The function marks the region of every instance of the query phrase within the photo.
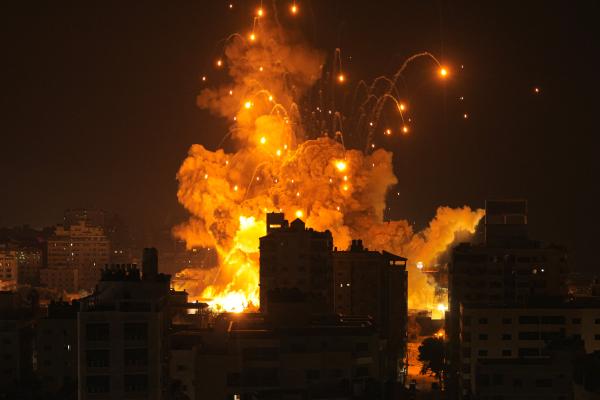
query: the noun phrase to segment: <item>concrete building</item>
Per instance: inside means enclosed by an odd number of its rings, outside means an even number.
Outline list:
[[[178,313],[194,306],[187,303],[187,294],[170,290],[170,275],[158,274],[158,263],[156,249],[145,249],[141,274],[135,265],[114,265],[103,270],[101,278],[93,294],[81,300],[81,309],[78,315],[77,324],[79,334],[78,351],[78,392],[79,399],[129,399],[133,398],[160,399],[164,397],[167,383],[167,332],[171,326],[171,321],[177,317]]]
[[[537,303],[504,305],[474,304],[462,305],[460,313],[460,391],[462,398],[483,398],[482,391],[491,390],[492,383],[488,382],[488,378],[495,375],[503,377],[494,380],[506,379],[523,383],[528,380],[534,383],[530,390],[538,390],[533,398],[559,398],[557,393],[560,386],[571,382],[572,376],[565,376],[564,361],[554,363],[547,346],[553,342],[571,338],[582,341],[582,352],[591,353],[600,351],[600,299],[594,298],[569,300],[545,301]],[[513,394],[505,393],[502,399],[521,399],[525,395],[522,388]],[[554,397],[543,397],[552,391],[553,387]],[[535,381],[539,379],[545,382],[536,386]],[[539,388],[547,388],[548,392],[540,391]]]
[[[15,251],[6,249],[0,249],[0,290],[8,290],[13,289],[17,286],[18,272],[18,265],[17,254]]]
[[[47,316],[38,320],[36,328],[36,346],[35,357],[37,361],[37,368],[36,373],[42,386],[42,391],[50,395],[61,395],[66,398],[75,396],[77,381],[78,340],[77,335],[77,313],[79,309],[78,301],[71,304],[63,302],[53,302],[48,305]]]
[[[43,260],[44,258],[43,251],[40,247],[26,246],[18,246],[15,250],[16,252],[18,268],[18,284],[25,285],[38,286],[40,283],[40,271],[43,266]]]
[[[53,235],[47,241],[47,271],[41,271],[41,280],[43,285],[73,293],[73,285],[78,290],[86,290],[91,291],[99,280],[101,268],[108,264],[110,259],[110,243],[100,226],[88,226],[85,221],[80,221],[76,224],[57,227]]]
[[[330,231],[319,232],[306,228],[304,222],[297,218],[290,225],[282,213],[268,213],[267,218],[267,235],[260,238],[260,297],[261,311],[268,312],[270,292],[282,289],[297,289],[302,293],[306,294],[314,312],[330,313],[333,308],[332,300],[333,294],[332,261],[333,239]]]
[[[195,348],[195,399],[244,399],[249,398],[272,399],[303,399],[312,398],[333,399],[376,398],[383,392],[383,379],[381,368],[381,357],[386,345],[380,341],[379,335],[367,318],[346,318],[334,315],[309,318],[296,308],[285,308],[289,315],[279,322],[274,321],[272,316],[256,314],[221,315],[213,330],[202,337],[202,345]]]
[[[388,344],[388,357],[386,369],[390,375],[389,379],[395,380],[399,375],[406,351],[407,331],[407,276],[406,265],[407,259],[387,252],[371,251],[363,246],[361,240],[353,240],[349,249],[345,251],[333,251],[334,312],[344,315],[359,315],[370,316],[382,337],[386,339]]]

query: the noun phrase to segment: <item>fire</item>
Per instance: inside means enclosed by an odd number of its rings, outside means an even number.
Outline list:
[[[417,233],[406,220],[383,222],[387,190],[398,182],[393,170],[392,153],[372,145],[369,152],[347,148],[338,140],[303,127],[297,103],[319,78],[324,60],[323,54],[283,32],[271,34],[266,16],[265,23],[257,26],[259,35],[268,39],[251,46],[241,40],[230,40],[224,51],[223,65],[233,81],[220,88],[205,88],[197,98],[198,106],[234,122],[228,134],[236,148],[228,154],[222,149],[210,150],[199,144],[192,145],[178,172],[178,200],[190,214],[189,220],[173,228],[174,235],[186,241],[188,247],[200,246],[214,248],[218,255],[219,267],[211,269],[189,268],[178,273],[173,281],[176,289],[186,289],[192,298],[208,302],[214,310],[238,312],[259,307],[259,238],[265,234],[265,210],[277,210],[302,219],[314,230],[331,230],[337,248],[346,248],[353,238],[361,238],[369,248],[389,251],[431,265],[446,251],[458,231],[473,232],[484,212],[466,207],[455,209],[441,206],[427,228]],[[409,269],[409,307],[439,311],[435,284],[412,263]],[[259,66],[269,73],[260,72]]]

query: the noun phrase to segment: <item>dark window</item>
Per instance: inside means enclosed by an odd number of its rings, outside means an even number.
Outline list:
[[[565,317],[561,316],[542,316],[541,319],[541,323],[544,324],[564,324],[565,322]]]
[[[481,324],[486,324],[488,323],[488,319],[486,318],[479,318],[478,323]]]
[[[124,362],[126,366],[146,366],[148,363],[148,351],[144,347],[140,349],[124,349]]]
[[[490,385],[490,376],[486,374],[481,374],[477,376],[477,380],[476,382],[477,384],[485,387]]]
[[[573,318],[572,320],[572,324],[581,324],[581,318]]]
[[[537,332],[519,332],[519,340],[539,340],[539,333]]]
[[[228,373],[227,376],[227,386],[237,386],[241,385],[241,374],[239,373]]]
[[[88,368],[106,368],[110,366],[110,354],[109,350],[87,350],[86,354],[87,364]]]
[[[125,392],[146,392],[148,389],[148,376],[144,374],[138,374],[134,375],[124,375],[124,386]]]
[[[478,352],[478,356],[485,357],[488,355],[488,351],[486,350],[479,350]]]
[[[463,319],[463,325],[466,326],[470,326],[471,324],[471,317],[469,316],[465,316]]]
[[[512,318],[502,318],[502,324],[511,324],[512,322]]]
[[[461,335],[463,336],[463,341],[466,342],[470,342],[471,340],[471,333],[469,332],[465,332]]]
[[[502,350],[502,356],[506,357],[510,357],[512,355],[512,351],[509,349],[506,349]]]
[[[123,333],[125,341],[146,341],[148,338],[148,324],[144,322],[137,322],[135,323],[125,323],[123,326]]]
[[[88,393],[106,393],[110,391],[110,376],[87,376],[86,381],[86,387]]]
[[[523,383],[521,379],[514,379],[513,382],[513,386],[516,387],[522,387],[523,385]]]
[[[539,356],[539,349],[535,348],[519,348],[518,355],[519,353],[519,357],[526,357]]]
[[[462,356],[465,357],[470,357],[471,355],[471,348],[469,347],[464,347],[462,350]]]
[[[470,373],[470,364],[468,363],[464,363],[462,366],[462,373]]]
[[[519,323],[522,324],[538,324],[539,322],[539,318],[536,316],[520,316],[519,319]]]
[[[560,332],[545,331],[540,333],[540,338],[543,340],[553,340],[562,338],[564,335]]]
[[[279,359],[279,348],[257,347],[247,347],[249,348],[244,348],[242,353],[245,360],[250,361],[274,361]]]
[[[366,366],[361,366],[356,368],[356,374],[355,372],[356,377],[362,377],[369,376],[369,368]]]
[[[109,341],[109,323],[88,323],[86,326],[86,339],[89,341]]]
[[[510,340],[512,339],[512,335],[507,333],[503,333],[505,334],[502,334],[502,340]]]
[[[480,339],[478,340],[488,340],[488,335],[486,334],[481,333],[483,334],[479,334],[478,338]]]
[[[503,375],[501,374],[495,374],[492,376],[492,380],[493,384],[494,385],[498,386],[503,385]]]
[[[594,337],[595,340],[600,340],[600,334],[595,334]]]
[[[596,318],[595,320],[595,324],[600,324],[600,318]]]

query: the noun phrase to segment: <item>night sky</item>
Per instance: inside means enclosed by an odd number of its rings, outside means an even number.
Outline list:
[[[451,77],[443,83],[436,77],[431,63],[416,63],[407,70],[407,98],[413,120],[411,135],[399,138],[379,138],[377,144],[392,150],[399,184],[390,197],[391,216],[409,219],[421,228],[432,218],[438,205],[483,207],[486,198],[528,198],[531,231],[534,238],[567,245],[574,269],[593,273],[597,265],[591,246],[599,224],[597,187],[599,167],[596,144],[600,62],[597,53],[599,4],[594,2],[541,2],[318,1],[297,0],[302,15],[292,20],[285,12],[290,2],[280,2],[282,24],[300,32],[315,46],[330,54],[340,46],[349,83],[394,72],[406,57],[420,51],[429,50],[450,67]],[[191,143],[202,143],[213,150],[226,131],[226,123],[197,108],[194,100],[203,86],[200,77],[206,74],[210,81],[222,79],[212,66],[218,51],[217,42],[234,31],[249,32],[252,13],[260,1],[235,1],[231,11],[225,1],[138,2],[106,1],[102,2],[14,2],[2,5],[2,70],[0,168],[3,179],[0,200],[0,227],[27,223],[39,227],[59,222],[65,207],[99,207],[121,214],[148,242],[155,232],[185,219],[187,213],[177,204],[175,175]]]

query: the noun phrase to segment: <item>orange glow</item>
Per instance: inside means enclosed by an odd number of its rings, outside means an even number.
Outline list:
[[[219,67],[221,67],[223,64],[222,60],[220,59],[219,58],[216,62],[216,66]]]
[[[404,125],[402,128],[402,132],[405,134],[407,134],[409,131],[409,129],[407,125]]]
[[[256,36],[254,32],[252,32],[249,36],[249,40],[252,42],[254,42],[256,40]]]
[[[345,75],[343,73],[339,73],[337,78],[340,83],[344,83],[346,79]]]
[[[295,15],[296,14],[298,13],[298,8],[296,4],[294,4],[296,3],[292,4],[290,8],[290,12]]]
[[[266,137],[262,136],[260,139],[260,143],[263,144],[265,144],[267,140]]]
[[[391,128],[390,130],[389,128],[385,130],[385,134],[389,136],[390,134],[391,136],[392,131],[391,133]]]
[[[257,11],[257,13],[256,13],[258,17],[262,17],[264,14],[264,10],[262,8],[258,8]]]
[[[342,172],[346,170],[347,166],[347,164],[346,162],[342,160],[339,160],[335,162],[335,165],[338,171]]]
[[[252,107],[252,103],[251,101],[247,101],[244,103],[244,107],[247,109],[250,109]]]
[[[398,105],[400,111],[405,111],[406,107],[404,103],[400,103],[399,106]]]
[[[439,75],[443,78],[447,77],[449,73],[448,69],[445,67],[440,67],[439,71]]]
[[[302,218],[304,214],[302,210],[297,210],[295,213],[296,218]]]

